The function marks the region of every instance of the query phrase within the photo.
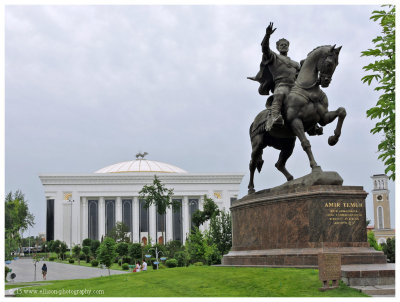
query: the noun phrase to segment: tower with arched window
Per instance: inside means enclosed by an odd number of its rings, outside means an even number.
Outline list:
[[[391,238],[394,237],[394,231],[391,227],[390,214],[390,205],[389,198],[388,181],[389,177],[384,174],[379,174],[371,176],[373,183],[374,187],[372,193],[373,198],[374,216],[374,232],[378,243],[385,243],[387,238]]]

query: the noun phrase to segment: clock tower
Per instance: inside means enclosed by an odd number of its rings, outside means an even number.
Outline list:
[[[372,194],[373,198],[374,216],[374,232],[377,239],[378,243],[386,242],[386,239],[394,237],[394,230],[391,229],[390,214],[389,192],[388,187],[388,177],[384,174],[378,174],[371,177],[373,181],[374,187]]]

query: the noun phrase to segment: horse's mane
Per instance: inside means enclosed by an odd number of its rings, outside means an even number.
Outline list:
[[[331,45],[321,45],[323,46],[319,46],[315,48],[307,54],[307,57],[315,51],[323,47],[331,47]]]

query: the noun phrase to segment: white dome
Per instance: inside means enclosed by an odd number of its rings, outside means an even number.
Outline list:
[[[116,173],[139,172],[148,172],[169,173],[187,173],[187,171],[175,166],[168,164],[160,162],[143,159],[137,159],[135,160],[122,162],[105,167],[94,172],[97,173]]]

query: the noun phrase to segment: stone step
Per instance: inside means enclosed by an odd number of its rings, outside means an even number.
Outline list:
[[[395,264],[389,263],[384,264],[369,264],[347,265],[342,265],[341,269],[342,281],[349,286],[353,287],[358,286],[380,286],[393,285],[394,287],[395,281]]]
[[[392,285],[386,285],[366,286],[352,286],[352,288],[354,288],[368,295],[375,297],[386,297],[395,296],[395,286],[394,284]]]

